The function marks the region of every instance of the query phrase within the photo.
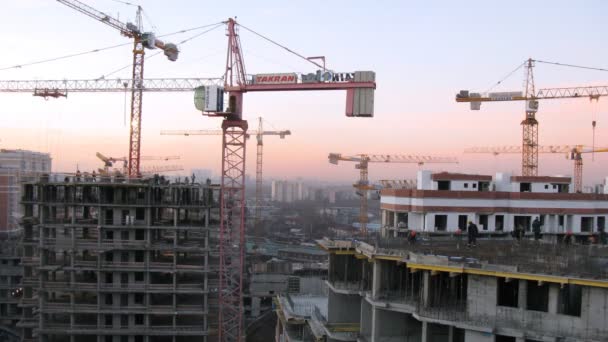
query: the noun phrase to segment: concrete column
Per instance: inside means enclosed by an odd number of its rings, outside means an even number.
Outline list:
[[[505,213],[504,218],[504,231],[509,232],[513,231],[515,227],[514,226],[514,215]]]
[[[430,272],[428,271],[423,271],[423,280],[422,287],[423,285],[422,294],[422,302],[425,307],[428,306],[429,301],[430,287]]]
[[[453,341],[454,337],[454,326],[448,326],[448,341],[451,342]]]
[[[381,225],[382,227],[390,225],[389,224],[387,221],[387,211],[382,209],[381,210]]]
[[[549,284],[548,308],[548,313],[551,314],[557,314],[558,304],[559,290],[559,285],[555,284]]]
[[[372,289],[372,297],[375,298],[379,295],[381,289],[380,288],[381,268],[381,264],[378,260],[373,262]]]
[[[371,342],[379,342],[380,340],[380,332],[378,327],[379,323],[377,322],[379,317],[378,310],[376,307],[372,306],[371,328]]]
[[[527,281],[525,280],[519,280],[518,299],[518,306],[521,310],[525,310],[526,309],[527,295]]]
[[[487,229],[488,232],[497,230],[495,228],[495,214],[488,214]],[[482,230],[484,230],[483,229],[480,224],[479,228]]]
[[[258,317],[260,314],[260,302],[261,302],[259,297],[252,297],[251,300],[251,316],[254,317]]]
[[[430,213],[425,213],[423,217],[424,227],[424,231],[435,231],[434,224],[435,226],[434,214]]]
[[[422,323],[422,335],[421,342],[430,342],[429,338],[430,336],[428,330],[429,329],[428,322],[424,321]]]

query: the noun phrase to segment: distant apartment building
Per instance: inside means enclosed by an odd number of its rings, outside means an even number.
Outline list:
[[[386,188],[381,191],[382,236],[399,236],[409,229],[431,232],[454,232],[459,229],[464,230],[469,221],[476,222],[480,232],[510,232],[519,227],[530,232],[532,222],[537,216],[542,223],[543,234],[563,234],[569,231],[578,235],[592,234],[606,229],[606,220],[608,216],[608,193],[573,193],[571,177],[523,176],[512,176],[506,173],[499,173],[494,176],[423,171],[419,171],[416,186],[412,188]]]
[[[20,198],[20,182],[32,180],[37,175],[41,173],[50,172],[51,168],[51,156],[47,153],[38,152],[16,149],[18,150],[0,149],[0,232],[14,230],[18,228],[18,221],[22,214],[21,208],[19,204]]]
[[[271,186],[271,200],[273,201],[285,203],[291,203],[297,201],[308,200],[310,196],[310,192],[308,186],[298,181],[297,182],[289,181],[273,180]]]

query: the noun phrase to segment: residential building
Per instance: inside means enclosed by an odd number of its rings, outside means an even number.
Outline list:
[[[419,171],[415,188],[385,188],[381,192],[382,236],[398,236],[403,234],[409,229],[434,233],[453,233],[459,229],[464,231],[469,221],[476,223],[481,233],[496,233],[511,232],[518,226],[529,232],[533,221],[537,216],[542,224],[543,235],[562,235],[569,231],[581,235],[589,235],[605,229],[608,215],[608,193],[573,193],[572,181],[570,177],[520,176],[512,176],[506,173],[499,173],[495,176],[423,171]]]

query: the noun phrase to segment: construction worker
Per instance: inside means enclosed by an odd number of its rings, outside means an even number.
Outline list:
[[[571,230],[569,229],[568,229],[565,236],[563,240],[565,245],[570,245],[572,242],[573,234]]]
[[[410,244],[415,244],[416,240],[416,231],[412,229],[412,230],[409,231],[407,239]]]
[[[532,225],[534,236],[534,240],[537,241],[541,239],[541,223],[539,219],[539,217],[536,217],[533,222]]]
[[[476,225],[471,220],[470,222],[469,220],[467,229],[468,237],[468,245],[469,247],[474,246],[476,246],[476,240],[478,232],[478,229]]]

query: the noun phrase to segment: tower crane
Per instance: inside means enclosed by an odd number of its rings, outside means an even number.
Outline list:
[[[259,117],[258,130],[249,132],[248,135],[255,135],[257,143],[256,168],[256,193],[255,202],[256,204],[254,220],[254,227],[258,227],[261,216],[261,206],[263,195],[262,185],[263,181],[263,136],[267,135],[272,136],[278,136],[282,139],[291,134],[290,130],[273,131],[263,130],[263,124],[262,117]],[[195,135],[221,135],[224,133],[220,130],[162,130],[160,134],[163,135],[182,135],[186,136]]]
[[[243,119],[243,95],[248,92],[346,90],[346,117],[373,117],[374,109],[375,73],[371,71],[335,72],[326,68],[324,57],[305,57],[237,23],[231,18],[224,22],[227,26],[228,46],[224,78],[192,78],[142,79],[143,49],[135,49],[133,80],[86,80],[0,81],[0,92],[30,92],[37,96],[57,97],[68,92],[123,92],[127,89],[132,89],[132,123],[129,160],[134,162],[129,165],[130,176],[136,176],[139,163],[139,126],[134,128],[141,118],[141,93],[146,92],[160,92],[193,91],[202,87],[211,94],[215,91],[228,93],[228,107],[224,111],[223,106],[209,107],[202,110],[205,115],[223,118],[222,127],[222,178],[220,186],[220,223],[219,246],[220,253],[219,320],[219,341],[241,341],[244,336],[243,313],[243,281],[245,250],[244,192],[245,188],[245,141],[247,134],[247,121]],[[304,73],[281,73],[246,75],[239,34],[237,27],[246,29],[320,68],[316,72]],[[119,22],[100,12],[95,11],[83,4],[73,0],[63,2],[77,4],[93,17],[104,22]],[[136,47],[143,47],[143,34],[130,31],[134,38]],[[165,44],[165,53],[177,58],[177,52],[170,49],[171,45]],[[323,60],[323,64],[316,63],[317,58]]]
[[[361,198],[360,203],[360,209],[359,220],[361,227],[361,232],[367,235],[368,211],[367,195],[369,190],[373,190],[374,186],[369,183],[368,176],[368,163],[414,163],[419,165],[423,165],[429,163],[458,163],[457,158],[428,156],[408,155],[378,155],[358,154],[351,156],[344,156],[339,153],[330,153],[328,156],[329,162],[336,165],[341,161],[356,162],[355,168],[359,170],[360,174],[358,182],[352,185],[357,189]]]
[[[108,157],[96,151],[96,157],[101,160],[104,164],[104,168],[98,170],[102,173],[109,174],[110,168],[114,166],[114,163],[119,162],[123,162],[122,174],[126,174],[128,165],[128,159],[125,157]],[[177,171],[183,170],[182,166],[174,165],[165,165],[161,166],[149,166],[141,168],[141,174],[149,174],[162,172]],[[159,160],[164,161],[175,160],[180,159],[180,156],[141,156],[141,160]]]
[[[142,105],[143,94],[142,89],[142,83],[144,75],[144,60],[145,49],[153,49],[158,48],[164,51],[165,56],[171,61],[176,61],[178,57],[179,52],[176,45],[171,43],[165,43],[155,37],[154,33],[150,32],[144,32],[142,26],[142,10],[141,6],[137,6],[137,13],[135,23],[124,23],[77,0],[56,0],[59,2],[101,22],[118,30],[121,35],[132,38],[134,43],[133,52],[131,99],[130,133],[129,140],[128,171],[128,177],[138,177],[140,173],[141,127]],[[37,96],[49,97],[68,96],[55,89],[47,92],[43,91],[37,91],[33,94]]]
[[[573,172],[574,178],[574,192],[580,193],[583,189],[583,160],[582,155],[589,153],[597,153],[608,152],[608,148],[598,148],[586,147],[583,145],[542,145],[538,147],[538,153],[547,154],[563,153],[568,160],[573,160],[574,164],[574,168]],[[465,153],[490,153],[495,155],[504,154],[517,154],[522,152],[522,148],[519,146],[495,146],[493,147],[474,147],[465,150]]]
[[[560,99],[589,98],[590,100],[599,99],[599,97],[608,96],[608,86],[592,86],[576,87],[554,88],[544,88],[536,91],[533,70],[536,63],[541,63],[572,67],[599,70],[599,69],[531,59],[531,58],[519,66],[525,68],[525,83],[524,91],[498,92],[489,92],[485,93],[473,92],[466,90],[461,90],[456,96],[456,102],[469,102],[471,110],[480,110],[481,102],[525,101],[525,115],[524,119],[521,123],[522,127],[522,144],[521,148],[522,160],[522,176],[536,176],[538,173],[538,155],[539,151],[538,138],[538,123],[536,116],[539,106],[539,101],[547,99]]]
[[[346,90],[346,115],[350,117],[372,117],[375,84],[375,73],[370,71],[362,71],[339,73],[328,70],[325,65],[325,57],[305,57],[237,23],[234,19],[230,18],[227,22],[228,49],[223,90],[228,94],[228,108],[224,111],[202,111],[208,115],[223,117],[222,127],[223,133],[222,175],[220,197],[220,270],[219,341],[241,341],[244,336],[243,315],[243,282],[245,247],[244,197],[245,191],[245,142],[248,125],[243,118],[243,97],[246,92],[333,90]],[[251,76],[246,74],[240,41],[240,35],[237,27],[247,30],[315,65],[320,69],[313,73],[303,74],[287,73],[260,74]],[[313,60],[322,58],[323,66]]]

